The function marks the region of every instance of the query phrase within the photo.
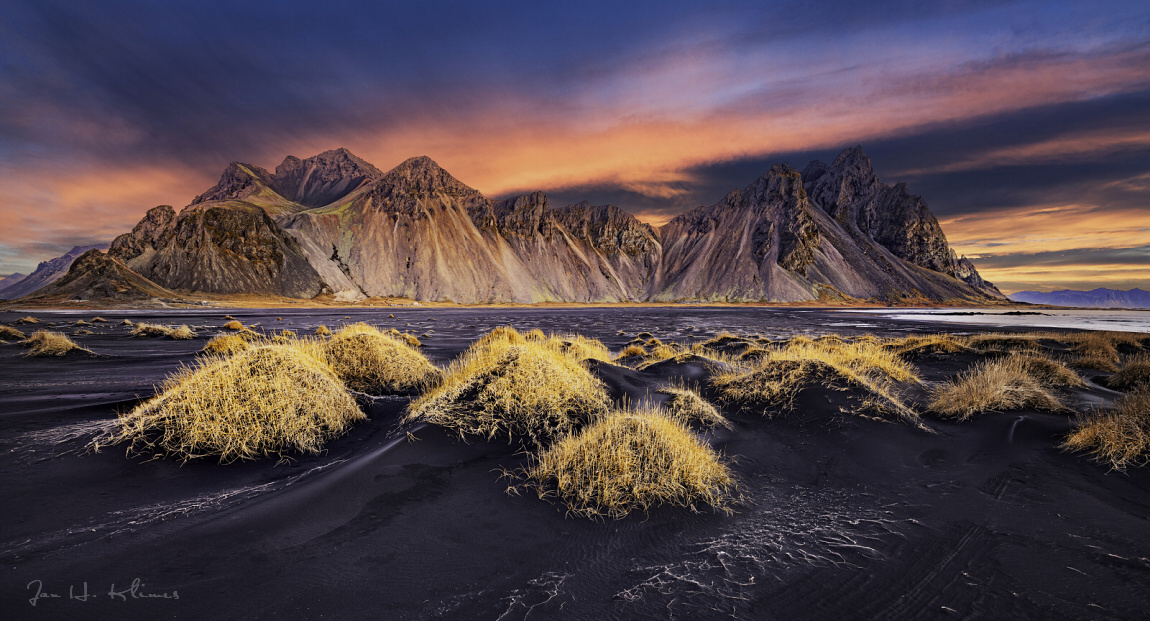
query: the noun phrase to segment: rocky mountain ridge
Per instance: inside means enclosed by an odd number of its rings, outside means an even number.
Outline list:
[[[1059,306],[1097,308],[1117,308],[1150,309],[1150,291],[1135,288],[1128,290],[1118,290],[1106,288],[1098,288],[1089,291],[1075,290],[1063,290],[1046,292],[1032,291],[1021,291],[1010,294],[1009,298],[1014,301]]]
[[[831,165],[813,161],[802,173],[780,163],[744,189],[732,191],[718,203],[686,212],[657,229],[617,207],[585,202],[554,208],[542,191],[493,201],[458,180],[428,157],[413,157],[384,173],[342,148],[304,159],[288,156],[274,173],[239,161],[228,166],[217,184],[178,213],[168,205],[151,209],[133,230],[115,239],[108,254],[161,288],[190,292],[271,294],[308,298],[325,291],[348,299],[389,296],[468,303],[508,302],[755,301],[857,300],[986,303],[1003,296],[950,250],[940,226],[921,197],[911,195],[904,184],[882,185],[860,147],[845,150]]]
[[[76,246],[61,256],[41,262],[31,274],[0,290],[0,299],[17,299],[31,294],[55,282],[66,275],[76,259],[90,250],[105,250],[109,249],[109,243],[85,246]]]

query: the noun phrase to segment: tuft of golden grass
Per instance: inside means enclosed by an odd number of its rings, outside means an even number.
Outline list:
[[[912,336],[890,339],[883,342],[884,347],[901,356],[919,354],[942,353],[958,353],[966,351],[970,351],[971,347],[964,343],[960,338],[947,334],[937,334],[924,336]]]
[[[107,323],[108,320],[105,319],[99,316],[95,316],[91,321],[93,323]]]
[[[624,358],[634,357],[643,358],[647,356],[648,354],[647,350],[640,345],[635,344],[624,347],[614,359],[617,360]]]
[[[82,320],[78,320],[73,324],[76,326],[87,326],[91,325],[91,323],[81,319]]]
[[[1144,354],[1139,354],[1127,360],[1122,368],[1107,380],[1107,386],[1112,389],[1125,391],[1150,390],[1150,355]]]
[[[120,417],[112,433],[93,442],[93,449],[129,442],[129,451],[154,451],[186,460],[204,457],[216,457],[223,463],[292,452],[319,453],[327,440],[343,434],[351,424],[366,418],[329,366],[316,343],[296,341],[286,345],[263,345],[226,357],[210,355],[199,359],[194,366],[182,368],[164,382],[158,395]]]
[[[130,332],[130,336],[141,337],[166,337],[179,340],[185,340],[194,339],[197,335],[186,325],[182,325],[177,328],[172,328],[162,325],[142,322],[135,324]]]
[[[26,335],[21,331],[6,325],[0,325],[0,340],[11,340],[20,341],[25,339]]]
[[[325,325],[320,324],[315,330],[315,336],[330,336],[333,332]]]
[[[21,318],[20,318],[15,321],[16,324],[35,324],[40,323],[40,320],[34,317],[30,316],[26,316]]]
[[[135,324],[129,319],[125,319],[121,321],[119,325],[124,326],[132,326]]]
[[[247,329],[242,323],[234,319],[224,324],[223,328],[230,330],[237,331],[242,331]]]
[[[27,355],[32,356],[62,356],[72,353],[91,352],[77,344],[63,333],[43,330],[38,330],[19,343],[31,349]]]
[[[534,489],[542,499],[558,498],[571,514],[594,519],[609,518],[620,519],[635,511],[647,512],[653,507],[665,505],[685,507],[697,512],[702,505],[730,514],[737,481],[718,453],[702,442],[682,423],[655,410],[616,411],[590,425],[579,433],[563,438],[541,454],[523,471],[524,487]]]
[[[719,426],[729,429],[733,428],[729,420],[724,417],[712,404],[701,396],[696,387],[691,387],[684,383],[675,383],[671,385],[659,388],[658,392],[669,396],[663,406],[667,415],[685,424],[696,422],[711,428]]]
[[[537,445],[543,445],[555,438],[572,432],[580,425],[607,412],[609,400],[604,386],[581,362],[590,345],[571,346],[572,341],[552,336],[543,341],[529,340],[510,327],[500,327],[478,340],[445,371],[443,381],[409,404],[406,421],[423,420],[457,432],[461,435],[476,435],[492,439],[498,437],[525,438]]]
[[[428,387],[437,383],[442,373],[404,339],[366,324],[359,323],[344,327],[323,344],[327,361],[343,381],[353,390],[375,395],[398,392],[410,392]]]
[[[1065,407],[1062,401],[1050,391],[1052,387],[1074,381],[1059,371],[1053,371],[1045,365],[1051,361],[1035,356],[1012,356],[1004,358],[984,361],[934,390],[929,409],[942,416],[966,420],[978,413],[1026,408],[1053,411],[1060,411]],[[1082,380],[1074,375],[1078,382]]]
[[[259,340],[254,332],[245,331],[232,334],[220,334],[211,339],[205,346],[202,351],[208,354],[212,354],[220,356],[229,356],[239,352],[245,351],[253,347],[253,342]]]
[[[714,374],[710,381],[723,397],[734,401],[768,403],[780,410],[792,410],[795,398],[801,390],[817,382],[829,388],[839,390],[852,386],[863,389],[869,396],[861,403],[864,410],[897,418],[925,430],[918,414],[898,397],[894,383],[917,383],[921,381],[915,368],[877,339],[860,339],[849,342],[838,338],[817,340],[801,336],[775,345],[764,353],[757,364],[749,369],[739,366]]]
[[[1094,411],[1080,418],[1076,427],[1061,444],[1062,449],[1088,452],[1097,460],[1117,470],[1123,470],[1131,466],[1144,466],[1150,462],[1150,390],[1140,390],[1122,396],[1111,407]]]

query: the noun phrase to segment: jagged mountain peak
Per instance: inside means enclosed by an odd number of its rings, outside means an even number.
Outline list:
[[[202,194],[193,199],[192,205],[209,201],[226,200],[237,200],[246,198],[261,191],[270,185],[272,177],[265,169],[238,161],[233,161],[225,168],[217,184]]]
[[[461,182],[449,173],[428,156],[415,156],[407,159],[386,173],[378,185],[411,196],[420,197],[438,193],[453,196],[478,196],[479,192]]]
[[[338,201],[358,189],[381,179],[384,175],[379,169],[342,146],[302,160],[294,156],[288,155],[278,167],[270,183],[274,190],[289,200],[307,207],[321,207]]]

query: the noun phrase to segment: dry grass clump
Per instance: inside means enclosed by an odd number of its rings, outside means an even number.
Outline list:
[[[477,435],[492,439],[502,436],[526,438],[538,445],[543,445],[555,438],[570,433],[584,423],[606,413],[609,401],[604,385],[582,365],[583,350],[553,336],[544,341],[530,341],[510,327],[500,327],[477,341],[445,371],[443,382],[409,404],[407,421],[424,420],[466,435]]]
[[[35,324],[40,323],[40,320],[34,317],[30,316],[26,316],[21,318],[20,318],[15,321],[16,324]]]
[[[95,316],[91,321],[93,323],[107,323],[108,320],[105,319],[99,316]]]
[[[330,336],[333,332],[325,325],[320,324],[315,330],[315,336]]]
[[[712,375],[711,382],[723,397],[738,402],[768,403],[780,410],[793,409],[795,398],[801,390],[817,383],[831,390],[843,390],[853,387],[860,388],[867,393],[861,409],[899,418],[920,428],[924,428],[917,414],[898,397],[893,383],[918,383],[920,379],[915,368],[875,339],[862,339],[852,342],[835,339],[814,340],[806,337],[797,337],[766,351],[757,365],[749,370],[736,368]]]
[[[247,329],[242,323],[234,319],[224,324],[223,328],[230,330],[237,331],[242,331]]]
[[[229,356],[252,348],[258,339],[254,332],[246,331],[240,333],[230,334],[220,334],[211,339],[205,346],[202,351],[205,353],[220,356]]]
[[[925,336],[911,336],[887,340],[883,343],[884,347],[899,355],[907,355],[941,353],[958,353],[971,350],[957,337],[947,334],[938,334]]]
[[[366,324],[359,323],[345,327],[323,344],[326,359],[338,376],[353,390],[375,395],[399,392],[411,392],[435,384],[442,373],[420,353],[403,340]]]
[[[405,332],[401,332],[393,328],[390,328],[382,332],[393,338],[401,340],[410,347],[414,348],[423,346],[421,342],[415,335]],[[354,324],[353,325],[364,326],[367,324]]]
[[[673,418],[685,424],[696,422],[712,428],[718,426],[729,429],[733,428],[730,422],[709,402],[700,395],[696,389],[683,384],[674,384],[660,388],[658,392],[669,396],[663,406],[667,414]]]
[[[91,323],[81,319],[82,320],[78,320],[73,324],[76,326],[87,326],[91,325]]]
[[[1048,390],[1062,380],[1036,361],[1050,362],[1041,358],[1030,356],[1012,356],[1005,358],[984,361],[934,391],[929,409],[943,416],[965,420],[978,413],[1028,408],[1060,412],[1064,407],[1062,401]]]
[[[615,360],[626,358],[645,358],[648,354],[647,350],[640,345],[636,344],[631,344],[622,349],[615,358]]]
[[[1112,389],[1125,391],[1150,390],[1150,356],[1143,354],[1129,358],[1121,369],[1107,380],[1107,386]]]
[[[0,340],[13,340],[18,341],[26,339],[26,334],[21,331],[6,325],[0,325]]]
[[[1121,397],[1109,408],[1095,411],[1080,418],[1076,429],[1070,433],[1061,445],[1063,449],[1089,452],[1097,460],[1110,465],[1112,469],[1123,470],[1130,466],[1143,466],[1150,462],[1150,391],[1141,390]]]
[[[366,418],[313,343],[297,342],[287,345],[264,345],[228,357],[208,356],[170,376],[160,388],[160,394],[121,416],[110,435],[95,441],[93,448],[129,442],[130,451],[156,451],[181,458],[218,457],[221,463],[291,452],[319,453],[327,440],[340,435],[353,423]]]
[[[620,519],[637,510],[645,513],[652,507],[666,505],[685,507],[697,512],[700,506],[707,505],[714,510],[730,513],[736,487],[734,476],[715,451],[701,441],[682,423],[654,410],[626,412],[615,412],[592,424],[579,433],[562,439],[545,451],[524,470],[525,488],[534,488],[542,499],[557,498],[566,505],[569,513],[594,519],[609,518]]]
[[[613,362],[613,357],[610,350],[604,344],[597,340],[584,337],[580,335],[552,335],[539,339],[531,339],[529,333],[528,340],[533,340],[554,348],[572,358],[576,360],[596,360],[604,362]]]
[[[63,333],[43,330],[38,330],[19,343],[31,349],[27,355],[32,356],[62,356],[72,353],[91,353],[90,351],[78,345]]]
[[[173,328],[162,325],[142,322],[134,325],[129,335],[136,337],[166,337],[178,340],[186,340],[193,339],[197,336],[188,325],[182,325],[177,328]]]
[[[125,319],[121,321],[119,325],[124,326],[132,326],[135,324],[129,319]]]

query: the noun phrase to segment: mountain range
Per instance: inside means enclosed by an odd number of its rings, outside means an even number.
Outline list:
[[[11,281],[16,273],[0,282],[0,299],[14,299],[22,297],[43,289],[66,275],[76,259],[90,250],[108,250],[110,245],[106,243],[97,245],[81,246],[76,246],[63,255],[40,263],[31,274]]]
[[[1072,290],[1064,290],[1047,292],[1031,291],[1021,291],[1011,294],[1009,298],[1015,301],[1058,306],[1100,308],[1129,308],[1150,309],[1150,292],[1137,288],[1125,291],[1105,288],[1098,288],[1090,291]]]
[[[743,189],[732,191],[719,202],[685,212],[656,229],[616,206],[579,203],[554,208],[542,191],[495,201],[464,184],[427,157],[411,157],[386,173],[341,147],[303,160],[289,155],[273,172],[243,162],[230,163],[217,183],[178,212],[169,205],[152,208],[134,228],[113,241],[106,256],[114,263],[90,261],[76,267],[119,275],[116,285],[83,290],[46,287],[36,297],[95,295],[137,286],[124,270],[140,276],[143,289],[182,292],[268,294],[304,298],[331,293],[342,299],[397,297],[465,303],[521,302],[724,301],[849,301],[983,303],[1006,300],[993,285],[984,281],[967,259],[956,256],[922,197],[912,195],[905,184],[881,184],[861,146],[845,150],[830,164],[813,161],[802,172],[780,163]]]

